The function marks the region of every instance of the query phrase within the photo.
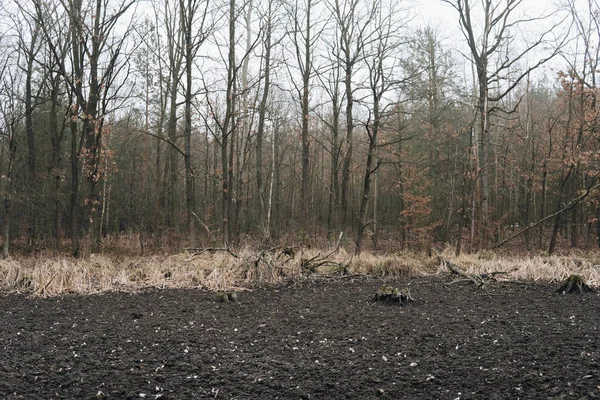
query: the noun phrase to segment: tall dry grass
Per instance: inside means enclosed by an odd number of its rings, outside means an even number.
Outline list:
[[[290,279],[302,279],[311,274],[318,276],[338,274],[345,269],[351,274],[387,277],[406,277],[447,272],[440,263],[419,254],[412,253],[378,254],[364,253],[356,258],[343,250],[333,253],[311,249],[296,249],[295,254],[285,254],[281,250],[258,251],[247,248],[233,254],[224,251],[206,252],[199,254],[184,253],[167,256],[130,257],[124,256],[91,255],[86,260],[60,257],[26,257],[15,259],[0,260],[0,290],[32,293],[39,296],[54,296],[70,293],[87,294],[118,290],[133,291],[149,287],[170,288],[203,288],[208,290],[237,289],[274,284]],[[575,254],[570,256],[540,256],[501,257],[489,252],[454,257],[449,249],[440,254],[441,258],[448,259],[461,266],[468,272],[478,274],[500,271],[507,272],[501,279],[557,282],[565,279],[571,274],[580,274],[593,286],[600,286],[600,255]],[[307,260],[312,260],[314,269],[306,268]]]
[[[244,249],[234,254],[225,251],[207,252],[200,254],[183,253],[167,256],[127,257],[120,256],[92,255],[85,259],[57,257],[26,257],[15,259],[0,260],[0,289],[7,291],[26,292],[41,296],[54,296],[70,293],[87,294],[120,290],[133,291],[149,287],[172,288],[183,288],[198,287],[210,290],[217,290],[275,284],[288,279],[300,279],[307,276],[306,263],[312,259],[316,265],[314,275],[338,274],[347,265],[350,273],[386,276],[408,276],[418,273],[420,268],[418,259],[409,257],[364,255],[354,258],[343,250],[335,254],[330,252],[305,249],[298,250],[292,255],[277,251],[259,251]]]
[[[453,257],[450,250],[445,250],[441,256],[450,260],[462,267],[467,272],[473,274],[481,274],[493,272],[506,272],[506,274],[498,275],[499,279],[525,281],[560,282],[566,279],[572,274],[580,275],[592,286],[600,286],[600,254],[576,252],[568,255],[529,255],[509,256],[505,255],[499,256],[491,251],[484,251],[474,254],[463,254],[458,257]],[[447,272],[441,263],[438,267],[438,272]]]

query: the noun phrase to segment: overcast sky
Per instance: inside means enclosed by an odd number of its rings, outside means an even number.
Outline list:
[[[455,60],[460,63],[465,61],[464,57],[460,56],[457,51],[467,52],[465,40],[460,30],[458,19],[458,12],[451,6],[441,0],[411,0],[414,2],[412,7],[413,11],[416,16],[413,23],[417,25],[429,25],[436,28],[440,33],[443,44],[454,51]],[[554,22],[560,18],[559,14],[553,13],[554,10],[558,9],[557,3],[562,0],[523,0],[519,8],[515,11],[516,15],[526,15],[529,17],[552,16],[542,20],[531,23],[523,30],[532,30],[532,36],[538,36],[533,32],[537,31],[540,32],[548,29],[552,26]],[[560,58],[556,58],[540,69],[538,73],[546,75],[549,74],[554,74],[557,70],[562,68],[562,62]],[[473,8],[478,9],[481,3],[479,0],[472,1]],[[560,37],[560,33],[554,32]]]
[[[421,16],[426,23],[430,23],[435,26],[442,26],[458,28],[458,18],[456,10],[446,3],[441,0],[413,0],[415,8],[417,14]],[[556,1],[550,0],[523,0],[518,9],[526,12],[533,17],[543,13],[550,13],[555,7]],[[473,6],[479,5],[479,1],[475,0]]]

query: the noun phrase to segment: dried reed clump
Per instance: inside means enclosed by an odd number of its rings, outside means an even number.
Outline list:
[[[199,254],[184,253],[168,256],[135,257],[92,255],[85,259],[29,257],[17,260],[9,259],[0,261],[0,290],[28,292],[41,296],[52,296],[70,293],[86,294],[117,290],[133,291],[147,287],[175,288],[200,287],[212,290],[219,290],[239,286],[274,284],[290,278],[296,278],[308,274],[333,274],[348,269],[353,273],[386,276],[405,276],[417,273],[419,262],[414,256],[380,256],[365,254],[354,258],[342,249],[338,253],[308,249],[299,249],[287,252],[280,249],[273,249],[258,251],[247,248],[232,254],[226,251],[206,252]],[[310,271],[302,270],[308,261],[312,262]]]
[[[116,290],[135,291],[145,287],[178,288],[201,287],[213,290],[229,288],[239,284],[262,283],[274,283],[292,274],[280,272],[289,269],[295,269],[290,262],[287,267],[281,260],[275,260],[265,256],[257,259],[255,251],[245,250],[239,253],[237,258],[226,252],[204,253],[200,255],[185,253],[167,256],[132,257],[128,258],[120,256],[116,258],[100,255],[93,255],[86,259],[58,258],[29,258],[0,260],[0,289],[7,291],[29,292],[41,296],[52,296],[70,293],[88,294]]]
[[[30,290],[33,284],[33,277],[27,273],[20,263],[12,259],[8,259],[0,261],[0,278],[1,288],[5,290]]]
[[[600,266],[594,258],[586,258],[581,255],[571,256],[560,255],[546,256],[541,255],[516,257],[481,257],[477,254],[463,254],[457,258],[451,257],[447,258],[459,265],[467,272],[473,274],[484,274],[494,272],[508,272],[500,278],[503,279],[529,281],[562,282],[572,274],[582,275],[590,286],[600,286]],[[447,272],[443,265],[439,265],[438,272]]]
[[[434,272],[447,272],[437,260],[413,253],[388,254],[384,255],[365,253],[355,257],[342,249],[338,252],[309,249],[296,249],[289,251],[277,248],[258,251],[246,247],[233,254],[226,251],[205,252],[201,254],[182,253],[169,256],[136,257],[93,255],[86,259],[34,257],[0,260],[0,290],[26,292],[41,296],[52,296],[70,293],[85,294],[119,290],[134,291],[149,287],[172,288],[188,288],[199,287],[214,291],[243,286],[257,286],[275,284],[287,279],[295,279],[309,275],[329,275],[343,273],[388,277],[407,277]],[[466,254],[456,258],[446,249],[439,258],[451,260],[473,275],[501,271],[508,272],[502,279],[561,282],[573,273],[583,276],[591,286],[600,286],[600,266],[597,259],[579,254],[572,256],[499,257],[490,252],[483,254]]]
[[[407,277],[416,276],[424,272],[424,266],[426,262],[423,258],[415,254],[407,253],[403,253],[391,255],[377,255],[366,253],[354,260],[352,264],[352,271],[357,274],[387,277]]]

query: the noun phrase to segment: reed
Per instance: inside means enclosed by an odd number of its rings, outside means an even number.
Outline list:
[[[244,287],[249,288],[276,284],[285,280],[305,278],[309,275],[319,276],[339,274],[343,271],[350,274],[397,278],[403,278],[422,275],[448,273],[437,258],[429,258],[421,254],[405,252],[393,254],[376,254],[367,252],[355,257],[341,249],[338,253],[330,250],[296,249],[291,255],[278,249],[262,250],[243,248],[234,254],[227,251],[209,251],[198,254],[186,252],[172,255],[136,257],[99,255],[92,255],[84,259],[42,256],[0,260],[0,291],[24,292],[39,296],[56,296],[70,293],[87,294],[111,291],[135,291],[149,287],[168,288],[200,288],[213,291]],[[582,275],[590,286],[600,286],[600,256],[593,254],[575,253],[571,255],[547,256],[540,255],[512,257],[485,252],[454,257],[449,248],[440,254],[441,258],[450,260],[474,275],[502,271],[501,279],[528,281],[561,282],[572,274]],[[312,260],[314,268],[306,269],[307,260]]]

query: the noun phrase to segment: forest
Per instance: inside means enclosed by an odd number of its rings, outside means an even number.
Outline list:
[[[390,249],[423,251],[436,246],[450,246],[458,254],[507,245],[551,254],[562,248],[594,248],[600,246],[600,115],[597,107],[600,21],[598,0],[571,0],[532,14],[525,0],[431,0],[429,7],[440,7],[453,17],[455,33],[424,23],[411,2],[374,0],[33,0],[2,2],[0,13],[0,212],[3,256],[50,251],[76,256],[104,252],[120,242],[141,254],[172,252],[187,248],[258,246],[268,242],[321,248],[341,242],[352,251]]]

